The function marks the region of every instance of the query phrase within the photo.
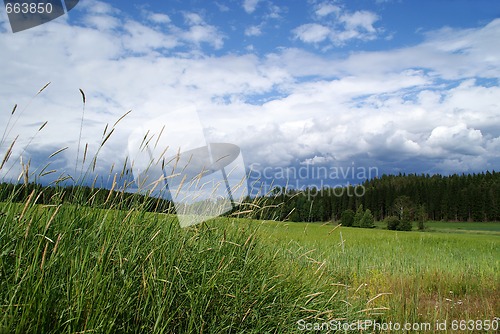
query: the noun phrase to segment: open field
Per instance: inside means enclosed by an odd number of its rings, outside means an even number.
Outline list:
[[[490,234],[500,235],[500,223],[496,222],[445,222],[437,221],[435,222],[428,222],[427,226],[430,231],[434,231],[451,232],[456,233],[463,232],[478,233],[482,232]]]
[[[384,322],[415,323],[462,320],[491,320],[500,314],[500,239],[496,234],[411,232],[400,232],[337,227],[331,224],[270,222],[221,217],[200,226],[182,230],[173,216],[147,213],[140,205],[127,211],[98,209],[69,205],[33,205],[34,194],[26,203],[0,203],[0,332],[24,333],[29,332],[108,332],[181,333],[196,332],[219,333],[294,333],[307,323],[324,323],[335,319],[346,324],[368,319]]]
[[[283,223],[270,222],[262,224],[261,231],[272,243],[294,245],[310,251],[309,256],[322,265],[327,275],[337,278],[339,282],[353,286],[367,285],[362,287],[367,297],[382,293],[389,293],[375,301],[376,305],[389,308],[383,316],[393,321],[429,321],[461,319],[465,317],[476,319],[485,319],[498,316],[500,309],[500,239],[495,231],[489,234],[455,233],[401,232],[374,229],[338,228],[329,224]],[[497,230],[500,223],[486,223],[481,225]],[[455,225],[472,225],[477,223],[467,223],[463,224],[449,223]]]
[[[495,235],[500,236],[500,222],[460,222],[450,221],[452,222],[444,221],[427,221],[425,224],[426,228],[426,232],[437,232],[460,233],[471,233],[484,234]],[[377,229],[386,229],[387,227],[383,220],[375,223]],[[418,230],[415,221],[413,224],[413,230],[416,231]]]

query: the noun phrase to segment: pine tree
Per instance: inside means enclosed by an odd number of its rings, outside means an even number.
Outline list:
[[[423,204],[419,206],[417,210],[418,228],[421,231],[425,230],[425,222],[427,219],[427,214],[425,208],[425,207]]]
[[[374,218],[369,208],[364,213],[360,223],[360,227],[365,228],[371,228],[375,227],[374,220]]]
[[[341,220],[342,225],[348,227],[353,226],[355,213],[354,212],[353,210],[349,209],[347,209],[342,213]]]
[[[400,220],[397,230],[402,231],[411,231],[412,229],[412,224],[411,220],[404,218]]]
[[[363,206],[361,203],[358,207],[354,216],[353,227],[360,227],[360,224],[364,214]]]

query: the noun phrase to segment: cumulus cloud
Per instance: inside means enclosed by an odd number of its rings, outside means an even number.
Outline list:
[[[315,12],[315,14],[319,16],[319,17],[323,17],[328,15],[334,13],[338,15],[341,11],[341,9],[339,6],[331,4],[332,3],[321,3],[317,8]]]
[[[162,24],[166,24],[171,22],[171,20],[169,16],[165,14],[159,13],[148,13],[148,18],[153,22]]]
[[[126,33],[123,37],[123,44],[125,48],[135,53],[144,53],[148,52],[152,49],[169,49],[175,47],[179,42],[177,38],[165,34],[152,28],[135,21],[128,21],[125,26],[124,29]],[[184,32],[186,35],[188,32]]]
[[[306,43],[316,43],[324,41],[331,33],[330,29],[320,24],[311,23],[309,24],[305,24],[300,26],[293,30],[295,37]]]
[[[224,42],[223,43],[224,37],[220,34],[219,34],[217,30],[214,26],[206,25],[195,25],[190,27],[188,31],[181,32],[181,36],[186,40],[199,46],[202,43],[207,43],[213,46],[214,48],[219,49],[223,46]]]
[[[78,9],[82,9],[86,11],[90,14],[96,14],[105,15],[118,14],[121,12],[120,11],[111,5],[101,1],[97,0],[87,0],[89,1],[85,1],[78,5]]]
[[[303,161],[320,161],[316,151],[311,149],[301,150],[307,145],[320,149],[324,157],[334,156],[338,160],[360,159],[362,155],[369,155],[371,164],[376,161],[383,167],[389,160],[416,172],[420,168],[432,172],[442,172],[490,169],[500,162],[493,147],[497,147],[500,136],[500,106],[498,80],[500,76],[499,47],[494,44],[485,44],[495,32],[500,32],[498,25],[500,20],[496,20],[480,28],[460,30],[454,29],[452,34],[446,29],[427,34],[427,39],[419,45],[389,51],[354,54],[344,59],[331,60],[297,49],[288,49],[279,54],[268,56],[269,63],[279,63],[291,74],[297,77],[317,76],[317,80],[297,83],[286,97],[266,104],[266,112],[278,111],[271,118],[284,120],[278,130],[286,132],[288,122],[296,122],[301,114],[322,122],[308,131],[316,136],[306,136],[297,129],[288,149],[295,153],[288,163],[293,164],[295,159]],[[480,78],[491,78],[490,84],[483,85]],[[457,53],[457,48],[466,48],[467,52]],[[479,58],[481,54],[486,56],[482,62]]]
[[[347,11],[337,5],[330,3],[321,3],[316,8],[315,13],[314,22],[301,25],[292,30],[293,37],[300,40],[305,43],[312,43],[316,44],[327,40],[334,45],[340,46],[351,40],[371,40],[376,39],[381,31],[381,29],[374,27],[375,23],[379,20],[379,16],[372,12],[364,10],[352,12]]]
[[[257,6],[260,1],[261,0],[244,0],[243,3],[243,7],[245,11],[249,14],[253,13],[256,9]]]
[[[353,31],[364,30],[370,33],[375,33],[376,29],[373,26],[375,22],[379,19],[377,15],[372,12],[366,11],[357,11],[355,12],[341,15],[339,19],[345,26],[348,30],[355,30]]]
[[[199,14],[191,12],[187,13],[184,13],[184,17],[186,21],[189,25],[201,25],[205,24],[204,20],[203,19]]]
[[[262,34],[261,27],[259,26],[254,26],[256,25],[252,26],[251,26],[245,29],[245,35],[248,36],[258,36]]]
[[[224,36],[215,26],[207,24],[203,18],[197,13],[189,12],[184,14],[184,18],[189,27],[188,31],[184,31],[181,29],[175,28],[179,35],[185,40],[198,46],[202,43],[207,43],[211,45],[216,49],[220,49],[223,45]]]
[[[427,141],[430,146],[446,151],[440,153],[466,155],[478,155],[485,152],[483,147],[484,143],[482,134],[480,130],[467,128],[466,124],[461,123],[453,126],[439,126],[433,129]]]

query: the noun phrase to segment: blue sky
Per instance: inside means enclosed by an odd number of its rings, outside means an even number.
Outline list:
[[[49,163],[47,179],[74,172],[86,143],[90,154],[97,152],[106,124],[110,127],[129,110],[133,110],[120,123],[99,153],[96,171],[106,178],[113,166],[123,165],[128,154],[128,138],[136,128],[161,115],[169,120],[166,128],[174,128],[178,110],[187,105],[195,105],[208,141],[233,143],[240,146],[247,167],[277,178],[284,184],[283,171],[312,171],[300,179],[301,184],[336,184],[347,181],[356,182],[362,178],[348,173],[348,168],[376,168],[380,173],[466,173],[500,169],[500,1],[434,1],[376,0],[354,1],[270,1],[265,0],[201,1],[108,1],[82,0],[69,14],[45,24],[19,33],[12,33],[4,9],[0,9],[0,123],[7,128],[0,147],[0,158],[4,155],[14,138],[18,136],[8,164],[0,172],[3,179],[18,178],[21,158],[30,162],[34,178]],[[312,172],[316,167],[350,176],[337,179],[333,177],[319,178]],[[82,101],[79,88],[85,91],[87,99],[81,139]],[[48,81],[52,83],[40,95],[33,97]],[[69,148],[49,159],[52,153],[65,146]],[[9,122],[10,112],[16,103],[19,107]],[[41,132],[36,131],[46,120],[47,124]]]

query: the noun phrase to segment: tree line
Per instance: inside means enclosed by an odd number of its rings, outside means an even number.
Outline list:
[[[449,176],[422,174],[423,175],[412,174],[386,175],[368,180],[359,185],[340,188],[330,188],[326,187],[319,189],[288,190],[284,188],[275,188],[272,194],[265,197],[265,205],[254,214],[255,218],[300,221],[339,221],[344,211],[349,210],[356,212],[360,205],[369,210],[375,220],[383,220],[387,217],[394,216],[401,216],[401,209],[405,210],[404,214],[408,219],[418,221],[424,214],[428,220],[462,221],[500,221],[500,172],[487,172],[475,174],[454,174]]]
[[[388,217],[397,216],[416,221],[421,220],[423,216],[430,220],[479,221],[500,221],[500,172],[490,171],[482,173],[444,176],[440,175],[420,175],[412,174],[386,175],[368,180],[357,186],[349,186],[342,188],[298,189],[275,188],[272,193],[256,198],[247,198],[243,203],[227,214],[269,220],[308,221],[339,221],[346,210],[357,212],[360,206],[369,212],[364,222],[371,222],[370,215],[375,220],[383,220]],[[174,212],[172,201],[160,198],[151,198],[142,194],[82,186],[56,186],[48,187],[34,183],[22,184],[0,183],[0,201],[24,202],[34,190],[37,195],[33,200],[38,204],[66,203],[105,208],[127,209],[138,204],[147,211],[156,212]]]
[[[144,194],[78,185],[76,186],[43,186],[37,183],[18,184],[6,183],[0,183],[0,202],[8,201],[22,203],[26,201],[32,194],[31,203],[44,205],[63,204],[61,203],[85,206],[90,206],[102,209],[111,209],[126,210],[132,207],[141,207],[143,210],[151,212],[172,212],[173,208],[173,203],[167,199],[150,197]]]

